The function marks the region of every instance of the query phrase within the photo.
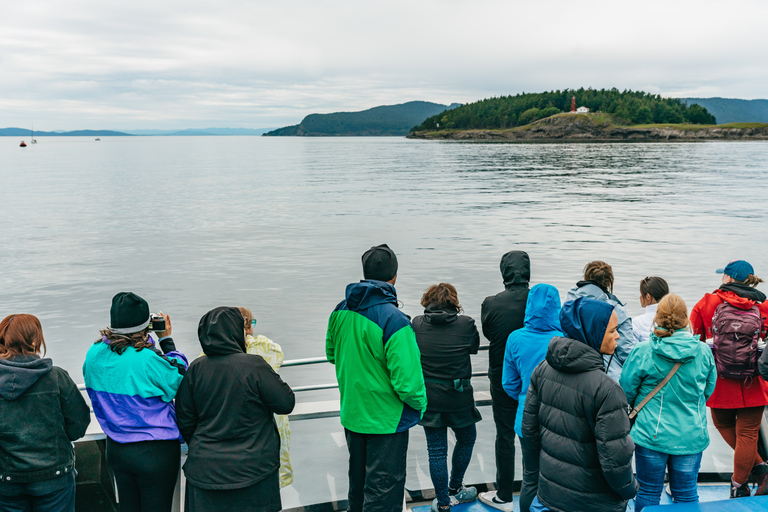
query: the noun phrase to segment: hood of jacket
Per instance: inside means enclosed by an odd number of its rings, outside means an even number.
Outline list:
[[[424,309],[424,316],[427,322],[434,325],[448,324],[457,320],[459,311],[449,306],[443,309],[431,304]]]
[[[604,371],[604,363],[601,355],[595,350],[580,341],[565,337],[554,337],[551,341],[548,348],[546,356],[546,360],[551,367],[559,371],[566,373],[582,373],[595,370]]]
[[[699,352],[699,345],[700,341],[694,338],[691,332],[686,328],[675,331],[670,337],[660,337],[651,331],[650,337],[650,341],[653,353],[671,362],[680,362],[685,363],[693,360]]]
[[[500,269],[506,287],[516,284],[525,284],[529,282],[530,278],[530,260],[527,252],[515,250],[504,254],[500,263]]]
[[[347,307],[353,311],[358,311],[382,304],[390,303],[397,306],[397,301],[396,292],[394,286],[388,282],[373,280],[363,280],[359,282],[350,284],[346,287],[346,299]]]
[[[546,284],[537,284],[531,288],[527,298],[525,312],[524,325],[527,329],[544,332],[557,331],[561,330],[559,318],[561,306],[559,292],[554,286]]]
[[[766,297],[764,293],[752,287],[739,283],[728,283],[723,285],[713,293],[717,295],[723,300],[730,303],[734,306],[744,310],[748,310],[757,303],[761,303],[765,301]]]
[[[204,353],[208,356],[242,353],[246,352],[244,320],[238,308],[232,307],[217,307],[204,315],[199,322],[198,331],[198,337]]]
[[[9,401],[17,399],[42,377],[50,371],[52,367],[52,360],[48,358],[42,358],[32,355],[26,356],[17,356],[8,360],[0,359],[0,396]]]
[[[580,341],[598,352],[602,344],[609,321],[615,307],[603,301],[582,296],[565,303],[561,309],[559,318],[563,334],[571,338]]]

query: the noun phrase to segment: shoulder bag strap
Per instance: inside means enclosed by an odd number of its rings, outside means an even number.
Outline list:
[[[682,364],[682,362],[677,362],[663,380],[638,404],[632,411],[629,415],[630,420],[634,419],[644,406],[667,384],[671,379]]]

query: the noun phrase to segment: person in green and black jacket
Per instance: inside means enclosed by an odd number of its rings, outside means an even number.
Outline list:
[[[402,509],[406,471],[408,431],[420,421],[428,405],[418,346],[408,317],[398,309],[394,284],[397,277],[397,257],[387,245],[383,244],[367,251],[362,257],[364,281],[346,286],[346,299],[339,304],[330,316],[326,339],[326,356],[335,365],[341,400],[341,418],[350,455],[349,512],[362,512],[364,502],[366,512],[394,512]]]

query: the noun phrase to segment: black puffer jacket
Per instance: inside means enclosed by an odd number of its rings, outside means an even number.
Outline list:
[[[539,462],[539,479],[538,495],[541,502],[554,512],[575,512],[588,511],[623,512],[629,499],[633,498],[637,491],[637,483],[633,475],[631,463],[635,444],[631,441],[626,398],[620,386],[604,373],[604,365],[601,355],[595,350],[582,342],[568,338],[556,337],[550,343],[545,361],[534,370],[526,399],[522,427],[522,447],[530,456],[525,458]]]
[[[240,489],[257,483],[279,469],[279,435],[272,414],[289,414],[295,406],[294,393],[261,356],[245,353],[245,336],[242,316],[237,308],[221,307],[208,312],[201,320],[198,329],[198,336],[206,357],[198,357],[190,366],[176,396],[176,411],[179,430],[189,446],[188,458],[184,466],[186,478],[196,487],[213,490]]]
[[[72,471],[75,458],[71,442],[84,436],[90,420],[90,410],[79,390],[66,371],[53,365],[51,359],[30,356],[16,356],[8,360],[0,359],[0,480],[7,483],[23,483],[38,482],[60,477]]]
[[[421,355],[421,363],[424,375],[428,401],[427,410],[431,412],[456,412],[474,409],[475,405],[471,383],[467,383],[461,392],[456,389],[454,385],[448,383],[458,379],[470,379],[472,371],[470,355],[478,353],[479,343],[479,335],[473,319],[469,316],[459,315],[455,309],[447,308],[443,310],[428,305],[424,314],[413,318],[412,323]]]
[[[504,280],[505,290],[484,300],[481,307],[481,322],[483,334],[489,341],[489,369],[493,375],[500,382],[507,339],[513,331],[522,328],[524,324],[525,308],[529,290],[530,270],[530,262],[528,254],[522,251],[510,251],[501,258],[500,269]]]

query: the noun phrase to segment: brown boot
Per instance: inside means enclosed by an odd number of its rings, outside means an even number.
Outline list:
[[[768,464],[762,463],[754,466],[751,472],[750,476],[750,480],[756,483],[757,487],[755,495],[757,496],[764,495],[768,492]]]

